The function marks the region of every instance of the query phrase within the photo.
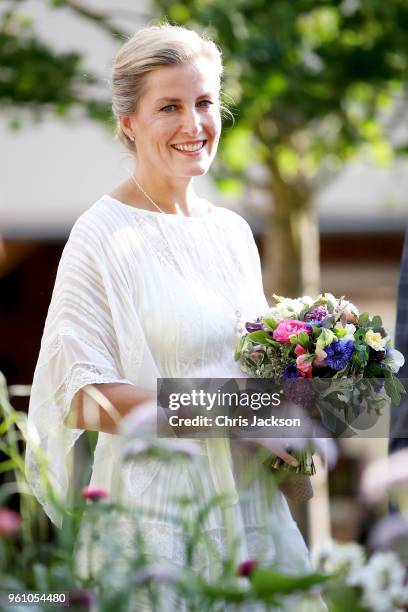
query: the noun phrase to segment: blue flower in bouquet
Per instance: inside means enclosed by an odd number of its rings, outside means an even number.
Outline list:
[[[321,322],[328,313],[326,306],[321,305],[315,308],[305,314],[304,319],[306,321],[308,321],[317,324]]]
[[[285,367],[283,374],[283,377],[287,379],[295,379],[299,378],[299,374],[297,368],[295,364],[290,364]]]
[[[354,343],[352,340],[346,341],[339,340],[334,342],[325,348],[326,355],[327,355],[325,360],[327,365],[334,370],[340,370],[344,368],[349,362],[351,357],[354,350]]]

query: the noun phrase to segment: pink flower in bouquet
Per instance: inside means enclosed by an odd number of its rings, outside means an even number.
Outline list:
[[[296,366],[299,373],[302,378],[309,377],[307,378],[312,378],[312,363],[308,354],[302,354],[297,357],[296,362]]]
[[[108,493],[105,488],[90,485],[84,487],[81,492],[81,497],[85,499],[96,500],[102,499],[108,497]]]
[[[256,568],[258,566],[258,562],[255,560],[246,560],[240,564],[236,573],[240,576],[246,577],[250,577],[252,573]]]
[[[6,508],[0,508],[0,537],[12,536],[17,533],[20,528],[21,524],[21,519],[20,515],[16,512],[10,509]]]
[[[283,343],[290,344],[290,335],[297,335],[301,332],[310,333],[310,325],[302,321],[294,320],[286,320],[280,322],[276,328],[273,333],[273,338],[277,341]]]

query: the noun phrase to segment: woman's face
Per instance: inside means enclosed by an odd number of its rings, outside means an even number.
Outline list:
[[[138,167],[141,172],[154,172],[179,177],[191,177],[206,174],[215,156],[219,140],[221,128],[219,93],[219,77],[214,65],[209,59],[202,57],[189,64],[163,67],[155,70],[146,77],[146,91],[140,100],[137,112],[129,118],[129,126],[134,135],[137,153]]]

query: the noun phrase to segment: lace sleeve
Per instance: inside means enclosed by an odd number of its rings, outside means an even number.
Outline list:
[[[130,349],[133,338],[125,326],[134,313],[130,311],[131,307],[126,285],[122,277],[107,265],[96,239],[74,227],[60,261],[54,290],[45,325],[40,352],[34,375],[29,407],[26,452],[26,472],[29,485],[53,522],[60,527],[61,519],[55,506],[49,502],[46,486],[41,475],[41,465],[44,461],[48,466],[48,474],[55,495],[62,501],[66,500],[70,482],[70,451],[83,430],[67,428],[64,423],[76,392],[85,386],[91,384],[116,382],[132,384],[124,375],[123,367],[124,357]],[[121,299],[115,300],[112,294],[112,286]]]

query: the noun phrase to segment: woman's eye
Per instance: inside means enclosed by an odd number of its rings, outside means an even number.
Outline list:
[[[166,107],[161,108],[161,111],[168,112],[170,112],[177,107],[176,106],[175,104],[171,104],[169,105],[164,106]]]
[[[214,103],[210,100],[201,100],[203,101],[199,102],[199,106],[206,107],[204,108],[208,108]]]

